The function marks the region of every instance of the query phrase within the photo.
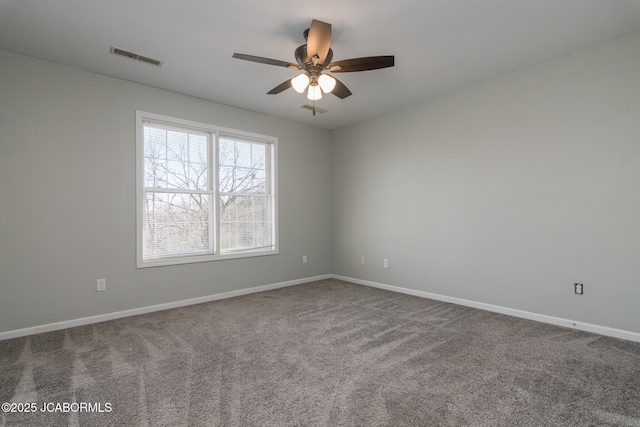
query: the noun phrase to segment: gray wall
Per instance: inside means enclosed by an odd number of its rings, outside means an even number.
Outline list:
[[[635,34],[442,96],[415,107],[331,132],[6,52],[0,51],[0,332],[220,293],[330,273],[640,333],[640,96],[640,34]],[[142,269],[135,269],[135,113],[136,109],[279,137],[280,255],[266,257]],[[580,298],[572,294],[572,283],[584,282],[586,294]],[[95,292],[95,279],[107,277],[107,292]],[[390,269],[382,269],[382,258],[390,259]],[[302,254],[309,255],[309,264],[301,264]],[[363,254],[368,263],[359,265]]]
[[[334,131],[332,138],[333,273],[340,275],[640,333],[640,33],[622,38],[447,94],[418,106]],[[573,295],[573,282],[585,283],[585,296]],[[382,258],[389,258],[389,270],[382,269]],[[366,256],[367,264],[359,265],[361,255]]]
[[[220,293],[330,273],[330,132],[274,118],[80,70],[0,51],[0,332]],[[246,259],[141,269],[136,269],[135,244],[135,113],[136,109],[279,137],[279,204],[280,254]],[[107,292],[96,293],[96,278],[107,278]],[[302,254],[308,255],[310,263],[302,265]]]

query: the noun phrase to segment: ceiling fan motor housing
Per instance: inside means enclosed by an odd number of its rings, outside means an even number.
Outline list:
[[[328,64],[332,61],[333,53],[330,48],[328,52],[324,64],[314,64],[313,58],[308,58],[307,45],[305,44],[298,47],[295,52],[295,57],[302,70],[303,69],[309,78],[309,86],[318,86],[318,79],[322,73],[323,69],[327,68]]]
[[[298,47],[295,52],[295,56],[296,60],[302,69],[306,70],[310,66],[314,66],[313,58],[308,57],[307,49],[307,45],[305,44]],[[329,48],[326,58],[323,64],[317,64],[316,67],[320,69],[327,68],[329,63],[333,60],[333,52],[331,48]]]

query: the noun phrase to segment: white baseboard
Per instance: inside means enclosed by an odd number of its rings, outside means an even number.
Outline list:
[[[167,303],[133,309],[99,315],[64,321],[4,332],[0,332],[0,341],[8,339],[31,335],[46,332],[64,329],[112,320],[137,315],[197,304],[265,291],[297,285],[314,281],[330,279],[332,275],[328,274],[319,276],[310,277],[272,284],[233,291]]]
[[[640,333],[628,331],[530,312],[432,293],[394,286],[340,275],[328,274],[319,276],[310,277],[272,284],[233,291],[139,308],[70,320],[42,325],[10,331],[0,332],[0,341],[29,335],[58,330],[159,311],[224,299],[312,282],[317,280],[336,279],[358,284],[425,298],[461,305],[498,313],[565,327],[636,342],[640,342]]]
[[[453,297],[405,288],[338,275],[331,275],[332,278],[358,284],[387,290],[400,293],[461,305],[512,316],[570,328],[602,335],[636,342],[640,342],[640,333],[628,331],[561,318],[504,307]]]

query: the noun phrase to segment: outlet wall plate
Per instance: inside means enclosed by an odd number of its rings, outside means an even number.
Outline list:
[[[583,295],[584,293],[584,285],[580,283],[574,283],[574,293],[578,295]]]

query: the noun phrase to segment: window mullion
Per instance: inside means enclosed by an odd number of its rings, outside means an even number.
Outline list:
[[[215,254],[220,254],[220,229],[221,211],[219,189],[219,131],[210,132],[211,150],[210,163],[212,167],[209,168],[210,174],[209,181],[212,187],[213,200],[211,202],[211,224],[213,225],[214,231],[212,238],[212,247]]]

